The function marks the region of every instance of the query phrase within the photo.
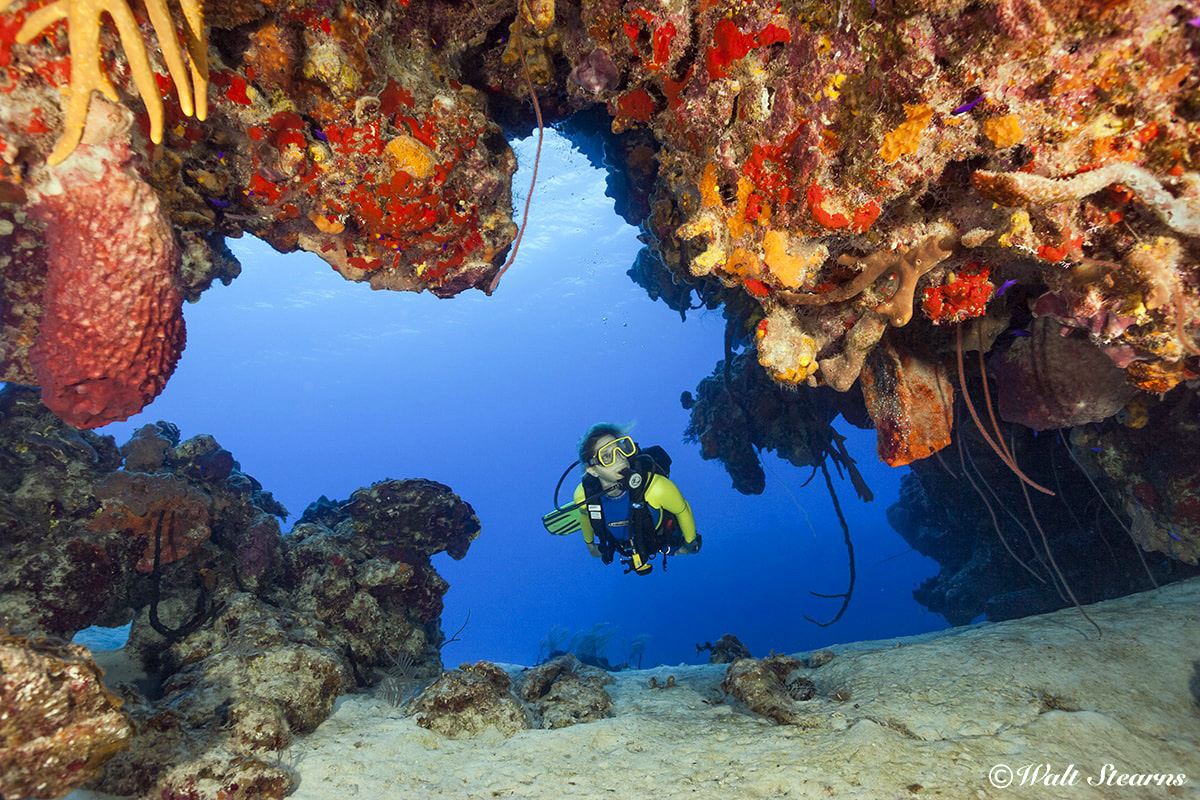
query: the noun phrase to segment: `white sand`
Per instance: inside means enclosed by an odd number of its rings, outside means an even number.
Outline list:
[[[820,694],[802,705],[808,715],[802,725],[780,726],[754,714],[719,690],[725,666],[682,666],[615,674],[613,718],[558,730],[527,730],[507,739],[492,730],[473,740],[449,740],[422,728],[391,705],[365,694],[342,697],[333,714],[313,734],[297,740],[283,758],[301,777],[295,800],[439,798],[864,798],[1038,798],[1200,798],[1200,710],[1189,686],[1200,659],[1200,578],[1088,608],[1104,631],[1103,638],[1073,609],[1033,618],[884,641],[835,646],[836,658],[809,673]],[[1183,786],[1092,785],[1112,776],[1110,765],[1128,782],[1141,775],[1185,776]],[[675,687],[650,689],[651,676],[661,684],[674,675]],[[1005,788],[994,785],[988,774],[1013,783]],[[81,790],[71,800],[104,797]]]
[[[1200,654],[1200,579],[1089,607],[1105,633],[1101,639],[1074,609],[1035,618],[886,641],[834,647],[835,660],[810,672],[820,696],[804,705],[812,715],[804,726],[776,726],[720,693],[724,666],[683,666],[617,674],[609,690],[615,700],[614,718],[564,729],[451,741],[424,729],[392,707],[368,696],[346,696],[319,730],[295,743],[285,758],[302,774],[295,800],[333,800],[337,798],[911,798],[1200,798],[1200,712],[1188,686]],[[1155,773],[1186,776],[1183,786],[1095,786],[1088,783],[1107,779],[1106,763],[1127,776]],[[1009,788],[995,787],[988,775],[1045,765],[1040,775],[1014,773]],[[673,674],[677,687],[650,689],[652,675],[660,684]],[[833,691],[849,692],[848,701],[831,699]]]

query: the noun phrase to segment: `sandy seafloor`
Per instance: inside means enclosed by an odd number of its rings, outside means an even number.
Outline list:
[[[1021,620],[975,626],[905,638],[833,646],[834,660],[809,672],[819,696],[805,703],[801,725],[776,725],[720,692],[725,665],[677,666],[613,674],[614,717],[556,730],[528,730],[506,739],[493,729],[472,740],[450,740],[420,727],[400,709],[367,693],[341,697],[331,717],[282,755],[301,780],[295,800],[356,798],[952,798],[1200,798],[1200,578],[1088,607],[1103,630],[1102,637],[1073,609]],[[1127,785],[1157,773],[1180,785]],[[675,687],[651,688],[652,676],[661,686],[674,675]],[[79,790],[71,800],[104,797]],[[514,675],[523,667],[502,665]]]

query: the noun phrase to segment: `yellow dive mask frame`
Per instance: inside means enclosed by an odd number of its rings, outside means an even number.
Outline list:
[[[637,446],[630,436],[626,435],[615,439],[599,448],[589,463],[593,465],[598,464],[604,467],[609,467],[614,464],[618,453],[626,458],[631,458],[637,451]]]

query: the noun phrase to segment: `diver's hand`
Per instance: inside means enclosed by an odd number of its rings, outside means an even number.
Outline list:
[[[602,557],[601,552],[594,542],[587,542],[586,544],[590,554],[594,557],[598,558]]]

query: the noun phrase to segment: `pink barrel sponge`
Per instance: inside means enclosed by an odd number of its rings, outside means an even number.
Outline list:
[[[181,295],[175,280],[181,253],[153,188],[125,168],[119,150],[96,147],[57,168],[53,188],[46,187],[29,211],[46,226],[47,282],[38,337],[30,351],[30,361],[45,405],[68,424],[87,429],[124,419],[137,412],[161,392],[174,369],[186,341]]]

